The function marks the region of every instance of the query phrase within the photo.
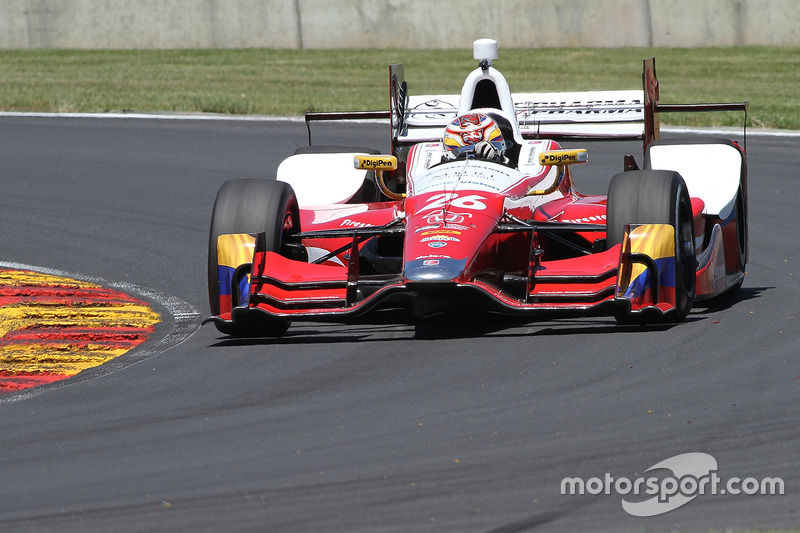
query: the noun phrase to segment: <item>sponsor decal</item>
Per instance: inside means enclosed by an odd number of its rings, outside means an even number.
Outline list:
[[[563,219],[559,222],[570,223],[584,223],[601,222],[606,220],[606,215],[597,215],[595,216],[585,217],[577,219]]]
[[[441,159],[441,149],[437,150],[439,146],[438,144],[431,145],[429,144],[425,146],[426,150],[419,150],[424,154],[421,156],[417,155],[417,151],[415,151],[415,159],[423,158],[422,165],[422,170],[429,169],[434,162],[434,155],[439,156],[435,158],[437,164]],[[409,173],[417,171],[416,164],[413,169],[409,169]]]
[[[354,158],[355,168],[370,170],[391,170],[395,169],[397,165],[397,159],[393,156],[357,156]]]
[[[461,235],[461,231],[454,230],[448,229],[435,229],[437,230],[425,231],[421,234],[424,236],[433,235]]]
[[[457,110],[457,107],[451,103],[437,98],[432,98],[432,99],[419,103],[410,109],[415,112],[410,115],[416,119],[424,118],[437,120],[453,116]],[[423,112],[430,110],[430,113],[425,113]],[[426,121],[420,121],[424,124]]]
[[[785,495],[785,484],[783,479],[778,477],[766,477],[759,479],[752,477],[731,477],[726,480],[718,476],[718,463],[714,457],[705,453],[693,452],[674,456],[654,464],[643,472],[649,476],[642,475],[633,479],[625,477],[616,477],[608,473],[586,479],[579,477],[567,477],[562,479],[560,488],[562,495],[622,495],[621,503],[623,510],[632,516],[641,517],[650,517],[660,515],[677,509],[692,501],[699,496],[715,495]]]
[[[340,227],[371,227],[374,225],[367,223],[358,221],[354,221],[349,219],[345,219],[340,223]]]
[[[551,154],[553,153],[542,156],[542,163],[550,165],[555,164],[559,164],[563,162],[572,162],[577,161],[577,157],[572,154]]]
[[[426,225],[415,229],[415,233],[423,233],[424,236],[434,232],[445,233],[459,234],[464,231],[471,229],[469,226],[439,222],[440,223]]]
[[[433,227],[439,227],[433,225],[439,225],[444,224],[450,227],[454,227],[456,229],[468,229],[467,227],[455,225],[463,223],[466,218],[472,218],[472,213],[453,213],[449,212],[447,213],[435,213],[427,217],[426,223]]]
[[[559,150],[557,151],[550,151],[542,153],[540,157],[540,163],[544,165],[557,165],[564,164],[579,163],[588,161],[588,156],[586,151],[576,150]]]
[[[430,224],[428,225],[422,226],[416,229],[415,233],[425,232],[426,231],[440,228],[441,226],[437,224]]]
[[[439,248],[443,247],[447,245],[447,242],[439,241],[433,241],[435,242],[430,242],[429,241],[428,246],[432,248]]]
[[[423,238],[420,242],[441,241],[460,242],[460,239],[451,236],[443,235],[437,235]]]
[[[572,101],[564,100],[533,101],[529,100],[515,103],[518,118],[521,122],[536,115],[565,115],[570,114],[581,115],[600,114],[604,115],[615,114],[629,114],[638,113],[643,103],[638,97],[629,99],[583,100],[576,100]]]
[[[439,265],[440,261],[437,259],[429,259],[423,261],[423,266],[434,266]]]

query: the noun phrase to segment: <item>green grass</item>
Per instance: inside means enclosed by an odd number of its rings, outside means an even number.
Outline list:
[[[104,112],[204,112],[242,114],[300,115],[305,111],[379,110],[388,108],[388,64],[402,61],[411,94],[457,94],[467,73],[477,66],[469,50],[245,50],[84,51],[0,50],[0,111]],[[494,65],[502,72],[515,92],[624,89],[641,87],[641,59],[656,56],[662,103],[729,102],[750,101],[750,125],[760,127],[800,129],[800,48],[735,47],[692,49],[502,49]],[[663,122],[690,125],[730,125],[742,123],[738,113],[716,114],[668,115]]]

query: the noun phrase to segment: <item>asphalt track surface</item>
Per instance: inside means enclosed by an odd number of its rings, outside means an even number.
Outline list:
[[[194,330],[207,312],[205,268],[208,225],[215,192],[226,178],[273,176],[279,160],[307,141],[304,125],[294,122],[235,122],[1,117],[0,122],[0,260],[104,280],[150,295],[165,319],[150,342],[105,368],[27,393],[6,397],[0,405],[0,531],[433,531],[513,533],[527,531],[700,531],[800,527],[800,386],[799,283],[797,138],[749,137],[750,261],[744,287],[734,299],[695,308],[683,325],[651,329],[617,327],[612,318],[544,319],[525,323],[478,319],[436,327],[392,323],[393,315],[352,325],[294,324],[282,340],[226,339],[210,325]],[[688,452],[706,452],[718,460],[720,477],[782,477],[785,496],[702,495],[675,511],[648,518],[631,517],[621,508],[621,495],[561,495],[564,477],[638,477],[659,461]],[[623,153],[639,154],[637,143],[590,144],[590,164],[576,168],[578,184],[587,193],[604,193],[610,176],[621,170]],[[386,147],[389,135],[384,125],[320,125],[314,142]]]

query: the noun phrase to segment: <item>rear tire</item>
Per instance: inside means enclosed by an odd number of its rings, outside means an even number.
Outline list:
[[[219,277],[216,246],[219,235],[234,233],[265,233],[266,250],[290,256],[286,246],[287,236],[300,231],[299,209],[294,192],[289,184],[273,180],[253,179],[238,179],[225,182],[220,188],[214,205],[210,228],[208,252],[208,287],[211,315],[218,315],[220,311],[219,302]],[[265,316],[263,320],[243,325],[214,323],[218,330],[225,334],[245,336],[281,336],[290,325],[289,319]]]
[[[662,317],[664,322],[680,322],[687,316],[694,302],[696,291],[696,260],[693,217],[691,203],[684,180],[677,172],[660,170],[641,170],[624,172],[613,177],[609,186],[607,205],[607,248],[622,242],[625,224],[671,224],[675,229],[675,290],[676,308]],[[614,314],[618,323],[640,322],[646,319],[633,317],[627,310],[617,309]]]
[[[738,249],[738,269],[741,274],[741,278],[732,286],[720,295],[724,298],[730,298],[740,289],[743,283],[746,269],[748,240],[748,230],[747,215],[743,191],[741,185],[737,193],[735,206],[736,212],[736,241]]]

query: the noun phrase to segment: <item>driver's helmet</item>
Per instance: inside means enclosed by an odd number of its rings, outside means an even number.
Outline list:
[[[500,157],[505,154],[506,144],[500,129],[496,121],[487,114],[473,112],[456,117],[446,128],[443,141],[443,160],[453,160],[466,154],[475,155],[475,145],[484,141],[492,145]]]

